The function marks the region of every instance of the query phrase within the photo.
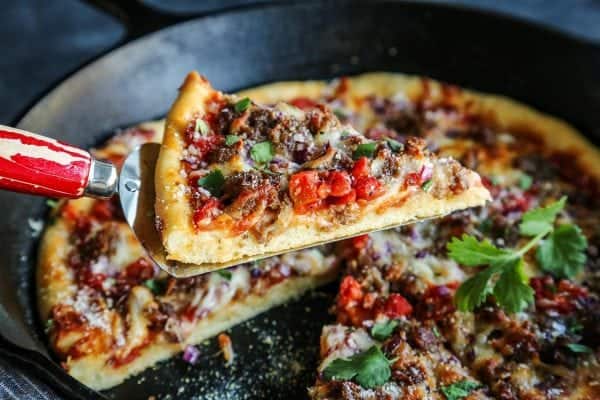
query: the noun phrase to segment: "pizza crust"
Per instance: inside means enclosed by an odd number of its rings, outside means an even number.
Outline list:
[[[184,350],[186,344],[198,344],[230,328],[272,308],[292,300],[309,290],[332,281],[338,273],[333,269],[325,274],[292,278],[277,285],[268,290],[264,295],[253,294],[240,301],[236,301],[216,311],[200,321],[194,328],[190,336],[185,342],[175,344],[167,342],[163,337],[143,348],[139,356],[131,362],[116,368],[106,363],[110,358],[111,354],[103,354],[88,356],[66,361],[66,366],[70,374],[79,381],[96,390],[107,389],[119,384],[128,378],[161,361],[168,359]]]
[[[247,233],[233,236],[228,227],[197,231],[191,222],[192,207],[183,189],[189,185],[181,171],[181,158],[185,145],[185,131],[194,117],[205,115],[204,103],[215,94],[206,79],[192,71],[187,77],[180,90],[180,94],[168,115],[163,143],[157,163],[155,179],[156,191],[156,214],[161,221],[161,235],[168,259],[191,264],[198,264],[198,273],[210,272],[226,266],[321,244],[329,241],[347,238],[375,230],[389,228],[414,222],[418,220],[442,216],[457,210],[483,205],[491,197],[477,174],[465,169],[460,171],[465,183],[464,190],[449,197],[437,198],[425,191],[390,187],[382,197],[370,201],[362,207],[354,220],[348,224],[328,223],[328,210],[318,211],[305,215],[291,214],[289,218],[276,220],[273,234],[265,241]],[[284,96],[315,96],[321,86],[315,82],[303,83],[277,84],[243,93],[253,96],[260,102],[273,102],[279,92]],[[434,168],[442,171],[453,167],[448,160],[434,159]],[[373,83],[371,79],[358,78],[357,92],[365,90]],[[374,88],[385,87],[382,82]]]

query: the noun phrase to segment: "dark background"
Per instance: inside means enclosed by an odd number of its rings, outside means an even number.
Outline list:
[[[0,48],[4,51],[0,61],[0,124],[14,124],[20,115],[42,95],[72,71],[118,44],[126,36],[126,31],[116,20],[103,14],[84,2],[76,0],[0,0],[2,6],[0,16]],[[549,25],[577,36],[600,42],[600,0],[433,0],[433,2],[458,4],[498,11]],[[50,389],[27,374],[27,369],[0,358],[0,399],[53,399],[57,398]],[[252,0],[148,0],[146,2],[162,10],[180,14],[211,12],[223,7],[252,3]]]

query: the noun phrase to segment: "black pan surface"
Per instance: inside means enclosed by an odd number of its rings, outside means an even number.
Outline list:
[[[472,10],[425,3],[341,1],[265,4],[239,8],[179,23],[127,43],[73,74],[39,101],[19,120],[18,127],[43,133],[86,148],[99,143],[116,128],[163,115],[176,95],[175,89],[189,70],[198,69],[219,88],[228,91],[277,80],[326,78],[369,71],[392,71],[425,75],[483,91],[504,94],[566,119],[599,144],[600,140],[600,47],[523,21]],[[177,359],[164,363],[103,394],[113,398],[147,399],[149,395],[169,395],[173,398],[305,398],[316,365],[320,327],[330,320],[326,309],[331,303],[333,288],[326,288],[288,305],[273,310],[231,330],[239,361],[227,368],[220,357],[213,356],[216,351],[214,340],[201,347],[204,361],[193,367]],[[4,275],[0,280],[0,352],[30,363],[32,372],[47,379],[66,396],[89,399],[102,397],[70,379],[48,355],[36,316],[33,280],[37,240],[28,227],[28,218],[42,218],[45,212],[42,199],[2,192],[0,196],[0,207],[4,212],[0,227],[4,255],[0,261]],[[131,1],[121,8],[110,8],[105,1],[97,1],[125,18],[135,36],[181,20],[140,9]]]

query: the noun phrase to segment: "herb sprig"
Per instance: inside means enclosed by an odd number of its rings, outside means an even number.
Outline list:
[[[574,278],[581,270],[586,260],[585,250],[588,242],[578,227],[572,224],[562,224],[555,227],[557,215],[565,208],[566,196],[547,206],[534,209],[525,213],[519,226],[521,236],[532,238],[519,249],[500,249],[487,240],[478,240],[474,237],[466,234],[459,239],[455,237],[447,246],[450,257],[460,264],[468,267],[489,266],[464,282],[457,291],[455,301],[460,311],[472,311],[484,302],[492,294],[499,306],[509,312],[519,312],[533,302],[533,290],[528,284],[528,278],[525,273],[523,256],[537,245],[536,257],[541,269],[559,277]]]
[[[387,382],[391,376],[390,362],[382,352],[380,348],[375,345],[367,350],[346,359],[339,358],[332,361],[323,371],[323,375],[326,380],[353,380],[364,388],[372,388],[380,386]]]

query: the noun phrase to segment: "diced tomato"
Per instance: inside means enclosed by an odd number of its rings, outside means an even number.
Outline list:
[[[352,175],[354,178],[356,180],[362,177],[366,177],[369,176],[370,172],[370,162],[368,158],[363,156],[358,159],[355,163],[352,170]]]
[[[356,201],[356,191],[352,189],[351,190],[348,194],[340,197],[333,197],[329,200],[331,204],[338,205],[344,205]]]
[[[145,257],[140,257],[140,258],[128,265],[125,269],[125,273],[127,280],[139,283],[154,277],[157,271],[152,263],[148,261]]]
[[[362,177],[357,180],[355,185],[356,195],[358,199],[362,199],[369,200],[376,198],[380,196],[384,193],[384,187],[376,178],[372,177]]]
[[[318,186],[317,193],[320,199],[324,199],[331,195],[332,188],[330,184],[327,182],[323,182]]]
[[[359,282],[352,276],[348,275],[342,281],[340,285],[339,295],[338,300],[338,304],[344,306],[361,301],[364,295],[362,288]]]
[[[96,290],[101,291],[103,288],[103,283],[106,279],[106,275],[101,273],[95,274],[87,268],[80,270],[78,275],[78,279],[80,283]]]
[[[298,97],[292,100],[288,103],[294,106],[303,110],[306,110],[314,108],[317,104],[318,103],[309,98],[305,97]]]
[[[317,171],[302,171],[295,174],[290,178],[289,189],[290,196],[295,206],[304,206],[308,204],[317,202],[323,198],[319,194],[319,188],[321,185],[321,180]]]
[[[366,247],[370,240],[368,233],[363,235],[357,236],[350,239],[355,249],[360,250]]]
[[[348,195],[352,190],[351,181],[350,177],[347,172],[343,171],[332,171],[327,178],[327,181],[331,189],[330,194],[331,196],[340,197]]]
[[[416,173],[415,172],[407,174],[405,181],[405,184],[408,186],[413,186],[420,185],[420,179],[421,181],[420,174],[421,173]]]
[[[388,317],[393,318],[410,315],[413,309],[410,303],[401,295],[396,293],[392,293],[387,299],[385,303],[383,311]]]
[[[320,209],[323,208],[323,207],[325,203],[321,200],[311,203],[303,204],[299,204],[294,206],[294,211],[298,214],[307,214]]]
[[[207,201],[194,211],[193,221],[196,226],[205,225],[211,221],[214,217],[219,216],[222,205],[218,199],[214,198],[209,198]]]

